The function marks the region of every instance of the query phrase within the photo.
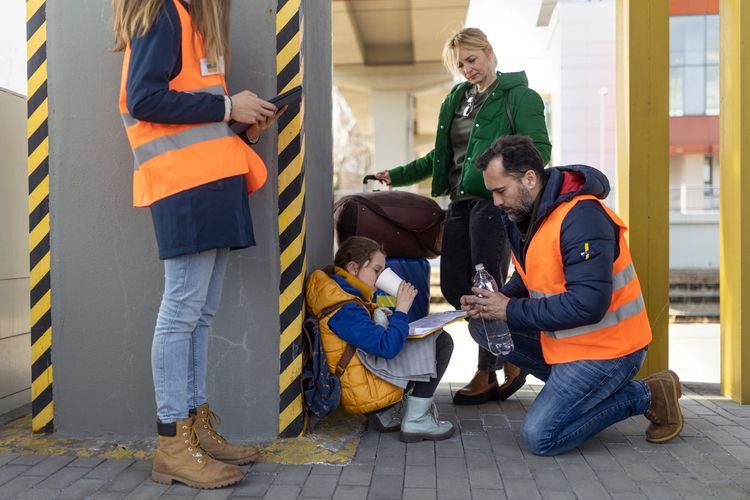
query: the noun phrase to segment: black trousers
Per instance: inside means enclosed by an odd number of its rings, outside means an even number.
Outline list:
[[[441,251],[441,291],[448,302],[455,308],[460,308],[460,296],[470,295],[476,264],[482,263],[487,271],[492,275],[500,287],[506,281],[511,252],[501,217],[501,210],[493,205],[492,200],[486,199],[475,199],[463,201],[452,202],[448,209]],[[478,370],[498,370],[504,362],[486,350],[479,348],[478,363]]]
[[[446,370],[452,355],[454,344],[452,338],[448,332],[443,331],[436,339],[436,377],[424,382],[414,382],[413,385],[412,395],[416,397],[425,398],[433,397],[438,385],[442,378]]]

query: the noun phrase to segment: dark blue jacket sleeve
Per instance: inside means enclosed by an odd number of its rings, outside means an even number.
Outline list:
[[[347,303],[332,316],[328,324],[334,333],[343,340],[367,352],[390,360],[400,353],[408,335],[408,324],[407,315],[402,312],[396,311],[389,317],[389,327],[386,329],[372,321],[369,313],[363,306],[353,303]]]
[[[160,123],[179,124],[216,122],[224,120],[225,108],[223,96],[204,93],[179,92],[169,90],[169,81],[178,75],[181,69],[181,28],[176,6],[171,2],[165,2],[152,27],[144,36],[134,38],[131,42],[131,51],[126,88],[127,94],[126,104],[130,114],[138,120]]]
[[[507,308],[508,323],[511,329],[556,331],[596,323],[601,320],[606,313],[611,300],[612,290],[612,271],[614,259],[617,252],[617,227],[598,203],[592,200],[585,200],[577,204],[568,214],[563,222],[561,230],[561,249],[566,291],[554,296],[540,299],[522,298],[511,299]],[[585,243],[589,243],[588,260],[584,251]]]
[[[528,291],[519,273],[514,272],[511,277],[506,283],[500,290],[501,293],[508,297],[513,298],[523,298],[529,296]]]

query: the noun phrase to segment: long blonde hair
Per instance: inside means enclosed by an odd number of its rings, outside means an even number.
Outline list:
[[[497,59],[487,37],[483,31],[477,28],[467,27],[456,33],[447,40],[443,49],[443,63],[448,70],[455,73],[458,59],[458,52],[460,48],[485,51],[495,67],[497,66]]]
[[[193,24],[193,29],[202,35],[206,56],[210,61],[217,62],[222,55],[228,68],[230,53],[228,37],[231,0],[191,0],[188,8]],[[112,0],[113,18],[113,28],[115,36],[115,52],[123,51],[133,38],[145,35],[149,31],[165,1],[173,0]],[[195,44],[196,37],[192,40]]]

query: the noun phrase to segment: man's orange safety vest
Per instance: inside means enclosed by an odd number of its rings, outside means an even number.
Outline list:
[[[119,108],[134,155],[133,192],[133,203],[135,207],[146,207],[159,200],[180,192],[217,180],[238,175],[245,175],[248,192],[253,192],[261,188],[268,176],[264,161],[234,133],[224,121],[193,124],[168,124],[139,121],[130,115],[126,105],[127,95],[126,90],[131,49],[129,44],[124,55],[119,102]],[[169,82],[169,90],[181,92],[204,92],[223,96],[227,94],[224,74],[220,72],[203,77],[201,70],[201,61],[206,59],[202,35],[193,30],[190,15],[179,0],[173,0],[178,12],[181,26],[181,44],[182,66],[180,73]]]
[[[626,226],[616,214],[593,195],[579,195],[561,204],[550,213],[533,236],[528,247],[523,268],[513,255],[514,264],[529,292],[531,298],[540,299],[566,292],[566,283],[560,246],[560,235],[563,221],[572,208],[581,200],[597,200],[608,215],[619,226],[619,255],[613,264],[612,277],[613,291],[609,307],[604,317],[597,323],[559,331],[543,331],[540,338],[545,361],[550,364],[564,363],[579,360],[601,360],[612,359],[630,354],[648,345],[652,338],[651,331],[639,282],[625,238]]]

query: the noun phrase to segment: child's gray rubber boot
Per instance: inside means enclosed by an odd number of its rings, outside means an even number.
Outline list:
[[[437,441],[450,438],[454,433],[454,426],[451,422],[437,420],[437,413],[433,405],[433,398],[421,398],[408,395],[405,399],[405,411],[402,417],[401,425],[400,440],[404,442],[417,442],[423,440],[430,440]]]

